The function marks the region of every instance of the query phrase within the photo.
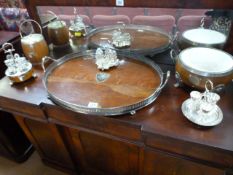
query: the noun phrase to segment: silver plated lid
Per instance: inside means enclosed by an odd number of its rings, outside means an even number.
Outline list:
[[[223,34],[217,31],[212,30],[208,29],[200,28],[195,28],[197,29],[192,29],[184,31],[182,34],[183,38],[187,40],[187,42],[188,42],[194,45],[199,45],[197,44],[204,45],[212,45],[223,44],[225,43],[227,39],[226,35]]]

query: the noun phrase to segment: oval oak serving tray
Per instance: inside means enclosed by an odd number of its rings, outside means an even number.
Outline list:
[[[166,32],[161,29],[154,27],[150,26],[138,25],[134,25],[130,24],[132,25],[118,25],[106,26],[97,28],[88,34],[87,36],[89,47],[93,48],[97,48],[100,47],[101,43],[109,41],[112,42],[112,35],[114,30],[121,29],[122,32],[126,32],[130,34],[132,38],[131,45],[130,47],[126,48],[122,48],[118,49],[116,48],[117,51],[132,53],[147,54],[155,54],[160,53],[168,49],[170,45],[171,40],[169,36]]]
[[[59,105],[79,113],[109,116],[112,115],[118,115],[128,113],[134,114],[135,111],[150,104],[156,99],[168,80],[170,72],[167,72],[165,80],[164,76],[165,76],[159,66],[152,61],[141,57],[129,56],[118,54],[118,57],[120,61],[120,65],[112,68],[106,71],[101,71],[97,69],[97,65],[95,63],[95,51],[85,51],[83,52],[70,54],[63,57],[58,60],[54,60],[45,71],[44,80],[43,78],[44,85],[47,90],[49,97],[52,101]],[[44,59],[42,65],[44,68],[44,63],[47,59]],[[50,59],[52,58],[46,57],[46,58]]]

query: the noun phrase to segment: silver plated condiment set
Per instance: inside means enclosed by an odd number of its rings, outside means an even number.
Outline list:
[[[202,93],[198,91],[191,91],[190,96],[190,98],[184,101],[181,108],[184,115],[187,119],[196,124],[200,126],[214,126],[220,123],[222,123],[221,122],[223,118],[223,114],[217,103],[220,99],[220,96],[216,93],[210,91],[213,90],[213,85],[211,81],[206,81],[205,91]],[[208,88],[210,85],[210,89]]]
[[[31,78],[32,77],[36,78],[36,74],[33,71],[32,64],[24,57],[20,57],[18,53],[13,54],[13,52],[16,50],[12,47],[14,46],[10,43],[4,43],[2,47],[3,50],[6,55],[6,59],[4,62],[7,67],[5,74],[10,80],[10,84],[18,83],[23,82]]]

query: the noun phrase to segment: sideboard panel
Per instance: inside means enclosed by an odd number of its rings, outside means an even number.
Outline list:
[[[82,171],[88,174],[104,174],[109,175],[107,174],[116,175],[137,175],[139,170],[138,171],[139,163],[138,161],[139,157],[139,148],[133,144],[127,143],[107,137],[102,136],[89,132],[85,131],[81,131],[77,129],[68,129],[71,137],[72,144],[76,149],[76,153],[79,157],[79,161],[82,162]]]
[[[73,172],[74,167],[68,152],[61,138],[57,128],[55,125],[47,123],[40,122],[18,116],[15,117],[15,118],[33,145],[35,146],[43,161],[51,166],[56,168],[61,169],[67,172]]]

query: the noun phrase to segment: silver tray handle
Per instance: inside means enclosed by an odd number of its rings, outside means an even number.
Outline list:
[[[170,56],[174,64],[176,63],[176,58],[178,55],[176,50],[175,49],[171,49],[170,52]]]
[[[48,56],[44,56],[42,59],[41,66],[44,72],[46,72],[46,69],[45,64],[50,60],[51,60],[55,62],[58,60],[52,58]]]
[[[158,89],[158,91],[161,91],[167,83],[170,77],[170,71],[167,71],[167,73],[163,73],[163,75],[166,75],[166,77],[164,81]]]

